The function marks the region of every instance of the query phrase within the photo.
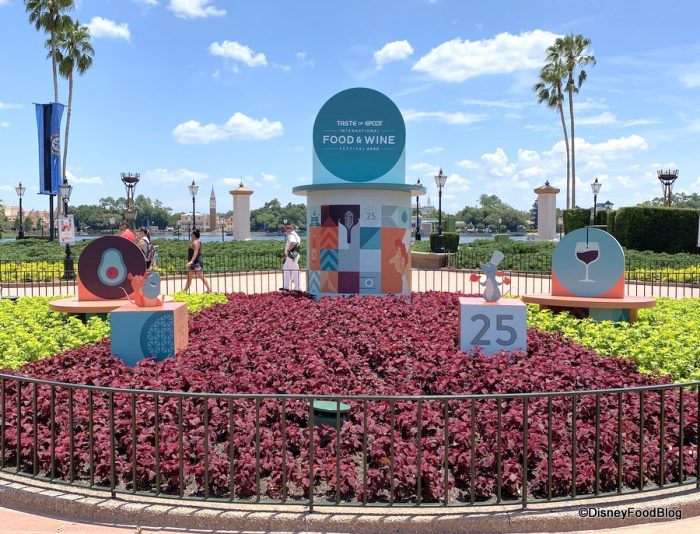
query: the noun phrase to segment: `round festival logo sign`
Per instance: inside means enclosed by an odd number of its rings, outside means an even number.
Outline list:
[[[105,236],[95,240],[86,246],[80,256],[78,264],[78,272],[80,281],[89,292],[98,297],[105,299],[117,299],[125,297],[125,293],[131,294],[133,289],[127,274],[142,275],[146,272],[146,262],[143,254],[135,244],[128,240],[118,236]]]
[[[362,183],[374,180],[388,173],[396,164],[404,151],[406,134],[404,120],[397,106],[384,94],[368,88],[351,88],[336,94],[323,105],[316,118],[313,130],[313,142],[316,155],[325,168],[335,176],[349,182]]]

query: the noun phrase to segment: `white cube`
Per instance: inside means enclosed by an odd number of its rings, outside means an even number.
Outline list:
[[[471,351],[475,346],[480,346],[484,354],[491,355],[501,351],[527,351],[527,333],[526,324],[527,312],[525,303],[518,299],[501,299],[495,302],[487,302],[481,297],[460,297],[460,350],[467,352]]]

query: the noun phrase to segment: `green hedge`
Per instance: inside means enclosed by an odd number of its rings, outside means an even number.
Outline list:
[[[575,208],[573,209],[565,210],[563,213],[564,225],[564,233],[567,234],[574,230],[588,226],[590,224],[591,210],[587,208]],[[614,221],[614,212],[603,210],[599,211],[596,211],[595,222],[594,224],[600,226],[607,226],[609,232],[611,225],[611,214]]]
[[[606,216],[605,223],[601,223],[607,225],[607,230],[609,233],[614,235],[615,225],[616,211],[612,210],[601,212]]]
[[[447,252],[457,252],[459,245],[459,234],[451,232],[443,232],[444,244],[445,248]],[[430,236],[430,250],[435,253],[436,250],[437,234],[433,232]]]
[[[591,213],[590,209],[578,208],[574,208],[563,211],[564,234],[567,234],[575,230],[589,225]]]
[[[698,219],[700,215],[700,210],[673,208],[639,207],[627,207],[618,209],[614,221],[614,235],[623,247],[656,252],[677,253],[698,253],[697,241],[698,237]]]

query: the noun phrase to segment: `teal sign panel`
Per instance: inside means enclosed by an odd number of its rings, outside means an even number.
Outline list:
[[[313,183],[405,183],[405,158],[404,153],[406,137],[405,123],[397,106],[384,94],[368,88],[353,88],[342,91],[331,98],[323,105],[316,118],[313,130],[314,162]]]
[[[625,262],[622,248],[612,235],[605,231],[595,228],[580,228],[566,235],[555,248],[552,259],[552,295],[564,296],[623,298],[624,294],[624,276]]]

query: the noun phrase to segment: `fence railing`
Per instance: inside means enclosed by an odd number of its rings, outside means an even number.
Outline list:
[[[284,273],[281,267],[281,258],[275,255],[265,254],[228,259],[220,258],[205,262],[205,274],[214,292],[230,292],[263,293],[277,290],[283,286]],[[77,284],[75,278],[66,280],[62,262],[25,262],[0,260],[0,281],[4,295],[31,296],[51,296],[77,294]],[[625,273],[627,295],[680,298],[687,297],[700,297],[700,269],[686,268],[658,267],[651,263],[632,262],[628,264]],[[432,290],[473,294],[482,293],[482,288],[478,282],[472,282],[469,277],[479,269],[459,269],[449,267],[441,270],[412,269],[411,290],[420,292]],[[530,270],[503,269],[503,276],[511,283],[503,291],[515,295],[551,293],[551,277],[548,270],[532,270],[533,265],[529,263]],[[187,282],[188,272],[181,266],[172,265],[160,262],[158,270],[162,277],[162,293],[169,294],[183,290]],[[307,290],[305,266],[301,262],[300,289]],[[203,284],[194,278],[192,291],[203,291]],[[274,265],[267,269],[264,265]]]
[[[601,390],[476,395],[422,396],[231,394],[133,390],[62,383],[0,373],[0,471],[98,490],[173,498],[267,504],[367,506],[459,506],[504,504],[517,505],[634,493],[688,485],[700,488],[698,442],[700,416],[697,389],[699,382]]]

